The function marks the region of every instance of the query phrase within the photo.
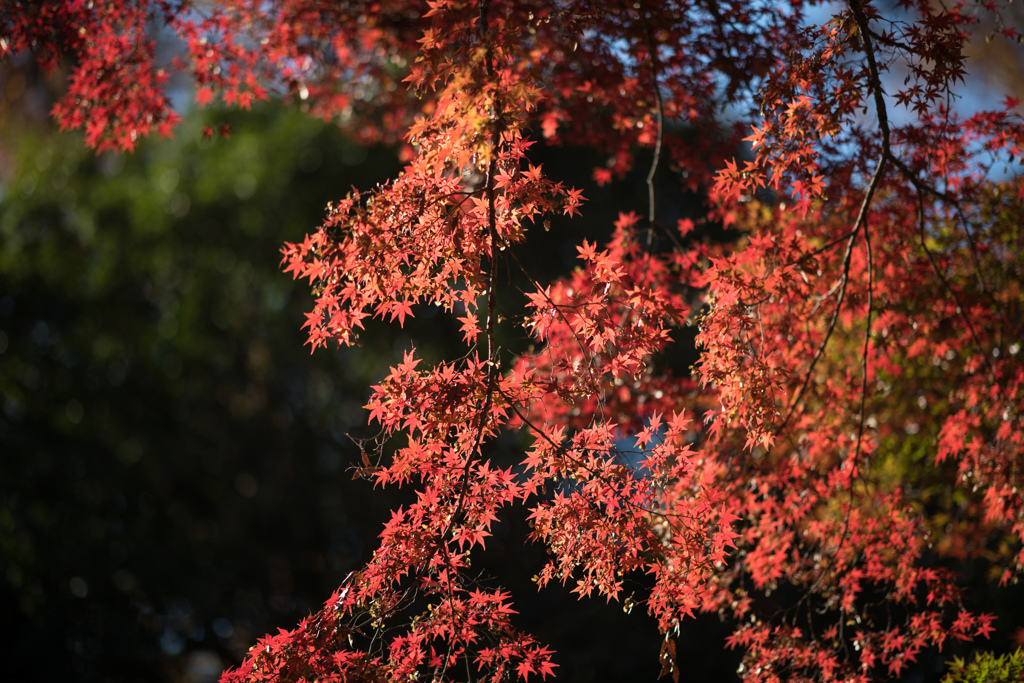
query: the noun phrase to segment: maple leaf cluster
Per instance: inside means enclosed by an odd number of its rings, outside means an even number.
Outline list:
[[[536,581],[571,583],[578,594],[626,600],[624,584],[644,576],[642,601],[664,634],[663,673],[679,675],[672,642],[682,620],[698,612],[717,614],[735,625],[727,644],[744,651],[744,680],[865,681],[899,675],[925,650],[990,635],[994,617],[966,609],[955,561],[984,555],[998,567],[1001,583],[1016,582],[1024,569],[1024,391],[1021,232],[1024,189],[1015,165],[1024,144],[1024,124],[1012,99],[996,110],[963,113],[951,104],[968,75],[967,30],[1000,3],[934,9],[931,2],[908,0],[887,17],[873,3],[851,0],[821,24],[809,21],[804,3],[459,1],[318,3],[312,0],[230,1],[192,7],[168,2],[18,4],[0,20],[2,56],[29,48],[47,66],[71,60],[68,93],[53,112],[64,127],[85,127],[89,145],[130,149],[138,136],[176,121],[162,90],[171,69],[191,73],[200,105],[216,99],[243,107],[276,92],[370,140],[401,140],[409,162],[392,182],[336,201],[319,229],[283,250],[284,270],[309,281],[318,298],[306,321],[311,347],[353,343],[370,317],[403,324],[425,306],[435,307],[460,321],[463,358],[428,367],[411,351],[374,389],[366,409],[390,448],[371,449],[358,472],[380,485],[415,487],[415,502],[394,512],[371,559],[318,611],[295,629],[264,638],[224,681],[472,679],[543,678],[555,672],[552,651],[515,627],[511,595],[470,572],[471,555],[486,545],[493,522],[520,504],[550,559]],[[602,186],[636,167],[637,150],[651,150],[646,215],[623,210],[606,243],[582,242],[576,269],[553,282],[538,282],[517,256],[548,216],[582,214],[583,197],[529,160],[537,140],[599,149],[608,162],[591,173]],[[707,196],[706,214],[668,226],[657,216],[656,171],[673,168],[681,185]],[[657,360],[675,350],[674,331],[695,325],[702,356],[690,373],[675,374]],[[160,21],[184,41],[184,55],[159,66],[147,27]],[[517,463],[500,467],[492,458],[496,439],[509,432],[526,444]],[[500,326],[531,337],[531,348],[514,358],[498,344]],[[707,237],[716,225],[741,236],[728,244]]]

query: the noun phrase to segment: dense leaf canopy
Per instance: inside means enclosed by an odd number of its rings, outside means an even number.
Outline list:
[[[412,347],[373,388],[367,407],[376,435],[363,441],[358,473],[377,486],[406,487],[411,501],[393,511],[372,557],[300,626],[262,639],[225,681],[334,680],[494,680],[555,674],[552,649],[517,628],[512,595],[473,566],[499,520],[521,508],[550,559],[534,580],[570,584],[577,593],[643,606],[659,624],[663,673],[678,676],[675,637],[685,619],[708,612],[729,621],[745,680],[873,680],[898,676],[929,652],[993,634],[995,615],[973,606],[963,575],[968,561],[981,561],[1004,590],[1024,571],[1023,419],[1021,185],[1017,167],[1024,131],[1016,100],[977,110],[957,104],[973,64],[966,57],[974,26],[992,22],[992,40],[1016,39],[999,3],[849,3],[824,9],[801,2],[356,2],[238,1],[181,5],[170,2],[21,4],[0,19],[0,56],[30,49],[45,66],[70,62],[67,93],[52,114],[98,149],[131,149],[148,132],[170,133],[176,118],[164,89],[172,72],[193,77],[197,102],[248,106],[273,94],[340,125],[362,140],[401,143],[406,167],[386,184],[336,198],[320,228],[283,248],[284,270],[309,282],[317,298],[305,322],[312,348],[355,345],[372,318],[403,326],[427,311],[456,320],[464,346],[450,357],[430,363]],[[534,157],[537,141],[594,149],[604,160],[589,173],[603,187],[643,163],[648,197],[579,244],[576,268],[553,279],[530,270],[530,248],[556,215],[588,221],[584,192],[551,175]],[[180,56],[160,60],[153,25],[181,38]],[[665,174],[674,185],[707,199],[682,208],[664,200]],[[693,367],[673,362],[694,335],[702,353]]]

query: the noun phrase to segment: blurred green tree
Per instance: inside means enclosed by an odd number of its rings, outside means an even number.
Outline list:
[[[96,155],[71,136],[11,129],[0,203],[0,563],[0,606],[9,630],[0,675],[3,680],[159,680],[168,676],[207,681],[246,650],[256,635],[308,613],[361,560],[362,540],[375,534],[387,503],[344,490],[349,426],[361,423],[366,387],[394,358],[388,338],[370,348],[309,355],[300,326],[308,295],[278,269],[278,249],[283,239],[295,239],[321,218],[317,210],[342,187],[371,184],[394,170],[394,153],[352,145],[330,126],[278,109],[248,115],[244,134],[206,139],[199,118],[173,140],[144,144],[135,155]]]

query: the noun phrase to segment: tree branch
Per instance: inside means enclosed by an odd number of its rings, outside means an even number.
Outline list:
[[[664,126],[664,107],[658,79],[660,70],[657,55],[657,46],[650,27],[650,19],[645,11],[644,20],[652,77],[652,83],[657,107],[656,112],[657,131],[654,151],[651,166],[647,177],[648,197],[648,207],[649,224],[647,238],[647,249],[651,248],[653,241],[653,232],[656,221],[656,202],[654,181],[659,164],[663,142]]]
[[[776,436],[784,430],[798,407],[811,381],[814,369],[822,356],[835,328],[845,296],[854,244],[862,227],[867,233],[866,216],[875,193],[881,181],[887,161],[892,157],[890,146],[890,133],[885,102],[876,61],[871,41],[868,21],[859,0],[850,0],[849,4],[859,29],[868,66],[868,88],[873,93],[881,140],[881,153],[862,202],[843,259],[839,295],[832,317],[827,327],[825,337],[814,356],[800,389],[790,406],[782,423],[775,432]]]

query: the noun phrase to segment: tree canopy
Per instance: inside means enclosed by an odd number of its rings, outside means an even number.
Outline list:
[[[549,559],[534,579],[649,612],[662,635],[661,673],[679,678],[676,639],[685,620],[704,612],[730,624],[729,646],[741,650],[743,680],[869,681],[900,676],[933,653],[1015,628],[983,605],[988,592],[1009,596],[1024,570],[1022,249],[1020,157],[1024,128],[1016,99],[966,101],[972,41],[1018,39],[1003,3],[862,2],[820,7],[801,2],[356,2],[331,4],[302,0],[190,3],[142,2],[19,3],[0,17],[0,57],[29,50],[45,68],[66,67],[69,87],[52,114],[97,149],[131,150],[146,133],[171,134],[178,119],[166,89],[177,73],[192,79],[196,102],[244,107],[272,96],[338,124],[358,140],[401,144],[404,169],[372,190],[339,191],[320,227],[283,247],[283,270],[308,282],[316,298],[304,325],[311,348],[358,345],[371,319],[403,326],[424,315],[442,316],[458,328],[462,348],[438,360],[411,348],[372,388],[357,477],[408,492],[383,529],[374,555],[298,626],[261,639],[224,681],[498,680],[557,676],[555,653],[517,625],[513,594],[477,567],[497,521],[522,513]],[[605,225],[588,223],[586,195],[537,160],[538,143],[586,149],[602,160],[587,170],[595,185],[612,187],[634,169],[646,174],[646,195]],[[534,268],[533,248],[562,216],[589,226],[572,269],[553,277]],[[175,35],[177,50],[157,49]]]

